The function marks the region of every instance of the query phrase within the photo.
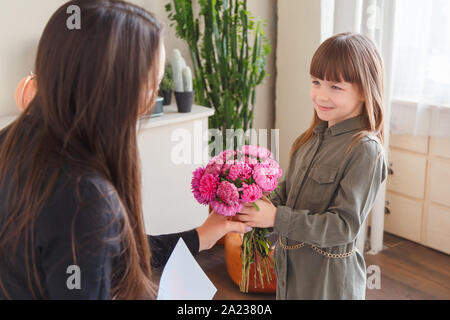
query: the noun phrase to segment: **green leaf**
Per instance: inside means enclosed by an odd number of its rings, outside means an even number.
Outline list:
[[[258,206],[254,201],[252,204],[254,208],[258,211],[260,210]]]
[[[267,21],[258,22],[247,8],[247,0],[198,0],[199,10],[194,13],[192,6],[192,0],[173,0],[165,6],[171,26],[175,28],[176,36],[182,39],[188,44],[193,67],[195,98],[196,103],[212,108],[216,111],[208,121],[211,128],[216,128],[225,133],[224,129],[241,129],[246,130],[252,128],[255,103],[255,90],[265,76],[266,59],[271,47],[264,35],[263,28]],[[253,44],[249,44],[249,38],[259,38]]]

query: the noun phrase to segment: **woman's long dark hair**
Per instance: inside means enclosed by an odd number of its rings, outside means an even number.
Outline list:
[[[3,142],[0,146],[0,187],[10,171],[15,179],[9,188],[7,218],[0,231],[0,253],[4,253],[24,236],[33,252],[34,227],[38,214],[51,195],[57,179],[60,166],[51,161],[56,155],[59,164],[70,162],[78,167],[93,170],[109,182],[118,194],[124,214],[121,230],[122,249],[120,259],[120,277],[112,284],[111,299],[138,299],[155,296],[151,281],[150,252],[144,229],[141,195],[141,175],[137,145],[137,123],[140,115],[151,110],[156,98],[158,82],[160,51],[162,43],[162,27],[152,15],[140,7],[122,1],[106,0],[74,0],[66,3],[57,10],[48,22],[40,40],[35,65],[37,92],[27,109],[8,127]],[[35,255],[27,255],[28,284],[36,283],[41,298],[45,291],[39,281]],[[77,5],[81,10],[81,29],[68,30],[66,23],[69,16],[66,9],[71,5]],[[0,281],[0,289],[6,290]]]

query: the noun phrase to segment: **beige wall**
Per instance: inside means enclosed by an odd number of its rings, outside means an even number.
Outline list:
[[[62,0],[1,0],[0,5],[0,71],[0,116],[14,115],[18,113],[14,100],[14,89],[20,79],[34,69],[34,60],[39,39],[45,25],[53,12],[66,1]],[[275,31],[276,0],[250,0],[248,7],[256,17],[268,20],[266,33],[273,44],[273,50],[268,60],[268,71],[271,75],[257,90],[255,121],[255,128],[272,128],[274,119],[274,102],[275,68],[274,62],[276,30]],[[189,53],[187,45],[175,36],[174,28],[170,28],[164,6],[169,1],[141,0],[133,0],[132,2],[142,6],[153,13],[166,27],[165,45],[169,54],[173,48],[179,48],[184,57],[189,61]]]
[[[266,34],[272,44],[272,51],[267,60],[267,70],[270,75],[257,90],[254,128],[280,128],[280,159],[282,168],[287,169],[289,148],[295,138],[310,125],[313,108],[309,99],[309,64],[313,53],[320,43],[320,1],[294,0],[249,0],[248,7],[256,18],[267,20]],[[33,68],[37,45],[44,26],[52,14],[66,0],[2,0],[0,4],[0,91],[0,116],[14,115],[18,113],[14,100],[14,90],[17,82]],[[186,44],[175,36],[174,28],[170,28],[164,6],[169,1],[139,0],[132,0],[153,13],[166,27],[165,45],[168,53],[177,47],[189,62],[189,52]]]
[[[268,57],[266,70],[269,75],[265,80],[264,83],[257,88],[256,105],[254,127],[257,129],[270,129],[274,127],[275,107],[275,95],[276,73],[275,61],[277,40],[276,28],[277,10],[277,5],[279,1],[275,0],[249,0],[248,8],[253,14],[256,17],[267,21],[265,32],[272,46],[272,51]]]
[[[277,0],[248,0],[248,9],[257,19],[266,20],[267,24],[265,32],[272,45],[272,51],[268,58],[267,65],[267,70],[269,77],[265,79],[264,83],[257,88],[257,95],[256,99],[254,127],[258,129],[269,129],[273,128],[274,120],[275,98],[275,75],[276,31],[276,16]],[[189,60],[189,53],[188,46],[181,40],[176,38],[174,28],[169,28],[169,22],[167,18],[167,14],[162,3],[168,3],[168,1],[161,1],[161,4],[154,1],[142,0],[134,0],[133,2],[145,7],[148,10],[155,14],[159,20],[166,26],[166,36],[165,41],[167,52],[170,53],[174,47],[180,49],[186,60]]]
[[[14,90],[19,80],[24,76],[34,69],[34,61],[39,40],[46,23],[52,14],[65,0],[1,0],[0,5],[0,96],[0,116],[14,115],[19,113],[14,101]]]
[[[275,127],[280,129],[280,165],[286,171],[288,166],[289,150],[295,138],[308,128],[312,120],[313,114],[313,107],[309,95],[310,84],[309,67],[312,56],[320,43],[320,1],[294,0],[283,0],[278,2],[278,26],[277,49],[277,60],[276,65],[277,71]]]

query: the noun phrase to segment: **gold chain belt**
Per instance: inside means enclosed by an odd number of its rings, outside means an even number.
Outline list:
[[[325,251],[324,251],[313,245],[311,245],[311,248],[318,253],[322,255],[326,256],[330,258],[345,258],[350,256],[357,251],[356,247],[354,248],[350,251],[345,253],[339,254],[332,253]],[[288,250],[292,250],[301,248],[305,246],[304,242],[299,243],[295,245],[287,245],[282,242],[282,239],[280,235],[279,237],[279,243],[282,248]]]

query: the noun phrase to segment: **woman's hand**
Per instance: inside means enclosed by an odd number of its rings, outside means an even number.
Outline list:
[[[245,222],[249,226],[253,227],[266,228],[273,227],[274,225],[276,213],[277,208],[269,201],[265,201],[260,199],[255,202],[258,207],[259,207],[259,211],[254,207],[252,203],[245,204],[245,207],[235,216],[233,220],[238,221]]]
[[[229,232],[243,233],[247,232],[252,229],[241,222],[228,220],[228,217],[223,216],[216,213],[213,210],[205,221],[197,230],[199,237],[199,251],[209,249],[222,237]]]

